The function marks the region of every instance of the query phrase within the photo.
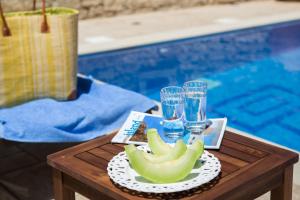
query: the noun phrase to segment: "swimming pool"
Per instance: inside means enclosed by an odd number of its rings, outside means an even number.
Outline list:
[[[194,79],[204,79],[208,81],[209,87],[207,103],[208,109],[208,117],[228,117],[228,125],[274,142],[300,151],[300,20],[288,22],[204,36],[160,43],[113,51],[79,56],[79,71],[84,74],[91,75],[95,78],[141,93],[151,98],[159,100],[159,90],[168,85],[181,85],[186,81]]]

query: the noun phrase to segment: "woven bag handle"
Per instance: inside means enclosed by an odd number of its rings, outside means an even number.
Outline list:
[[[48,33],[49,31],[49,26],[47,21],[46,10],[46,0],[42,0],[42,11],[43,19],[41,25],[41,32],[44,33]],[[4,14],[2,7],[1,0],[0,1],[0,17],[3,23],[2,32],[2,33],[4,37],[12,35],[10,29],[8,25],[5,17]],[[33,0],[33,10],[37,9],[36,8],[36,0]]]
[[[11,36],[11,32],[9,28],[3,12],[1,1],[0,2],[0,16],[3,23],[2,32],[3,36]]]
[[[33,0],[33,6],[32,10],[35,11],[36,9],[36,0]]]

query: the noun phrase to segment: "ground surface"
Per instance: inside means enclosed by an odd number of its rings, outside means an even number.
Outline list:
[[[151,13],[130,15],[99,19],[84,20],[80,22],[79,31],[80,29],[79,40],[79,52],[82,53],[94,52],[111,49],[117,49],[121,47],[125,47],[154,42],[199,35],[221,31],[230,30],[237,28],[253,26],[260,24],[264,24],[300,18],[300,2],[281,2],[270,0],[264,1],[253,1],[245,3],[226,5],[216,5],[185,9],[178,10],[162,11]]]
[[[80,53],[85,53],[131,46],[177,38],[192,36],[233,29],[241,27],[253,26],[272,22],[276,22],[294,19],[300,19],[300,2],[279,2],[266,0],[232,5],[222,5],[208,6],[181,10],[165,11],[127,16],[81,21],[79,27],[79,49]],[[70,144],[29,144],[5,142],[0,142],[0,199],[15,200],[15,199],[46,200],[53,198],[51,184],[51,170],[46,164],[46,155],[70,146]],[[300,165],[295,166],[294,179],[294,200],[300,200]],[[268,195],[266,195],[258,199],[267,199]],[[86,199],[78,195],[76,199]]]

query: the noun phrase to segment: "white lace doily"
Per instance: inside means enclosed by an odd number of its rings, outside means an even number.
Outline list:
[[[207,183],[217,177],[221,170],[221,165],[219,160],[212,154],[207,151],[204,151],[203,155],[196,163],[194,168],[188,176],[183,180],[175,183],[161,184],[156,184],[149,181],[145,179],[135,172],[130,166],[125,152],[122,152],[112,158],[108,165],[107,169],[109,177],[116,183],[124,187],[129,189],[134,190],[141,192],[152,193],[163,193],[178,192],[188,190],[199,186],[203,184]],[[138,148],[145,151],[149,152],[149,148],[146,146],[139,146]]]

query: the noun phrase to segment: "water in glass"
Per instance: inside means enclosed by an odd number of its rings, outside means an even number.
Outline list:
[[[195,133],[199,132],[200,133],[205,129],[206,121],[206,98],[207,86],[206,82],[200,81],[189,81],[191,82],[186,82],[184,85],[184,104],[185,118],[184,122],[186,129],[191,131]]]
[[[173,86],[168,87],[164,88],[161,91],[161,102],[164,121],[163,120],[163,125],[165,134],[169,137],[178,137],[183,135],[184,128],[183,123],[183,112],[184,108],[183,97],[183,92],[182,88]]]

